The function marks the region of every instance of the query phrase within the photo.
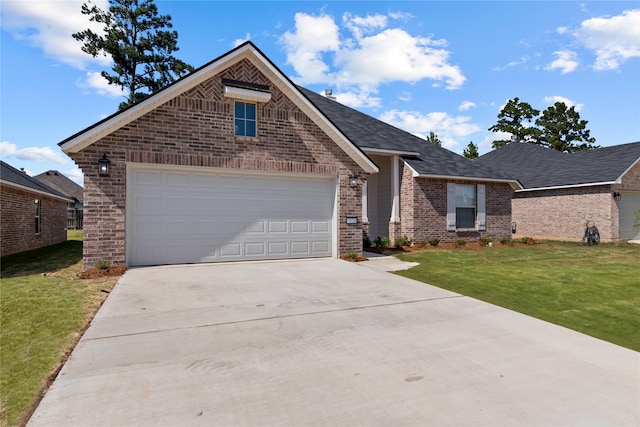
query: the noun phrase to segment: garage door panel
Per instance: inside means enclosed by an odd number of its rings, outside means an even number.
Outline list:
[[[310,244],[312,244],[311,250],[312,248],[312,253],[325,253],[330,250],[330,243],[327,239],[323,241],[314,241]]]
[[[130,265],[139,265],[291,258],[332,255],[332,219],[335,196],[335,178],[287,178],[272,176],[243,176],[210,173],[138,170],[134,167],[129,170],[127,178],[127,239],[128,261]]]
[[[311,255],[310,248],[310,242],[308,241],[293,241],[290,243],[291,253],[293,255],[305,255],[303,256]]]

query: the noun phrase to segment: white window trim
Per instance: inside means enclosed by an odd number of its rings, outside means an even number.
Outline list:
[[[243,101],[244,100],[236,100],[234,103],[234,135],[236,138],[240,138],[257,139],[258,135],[258,107],[256,103]],[[245,135],[239,135],[235,133],[235,124],[237,119],[238,119],[235,115],[235,111],[237,106],[237,102],[242,102],[245,106],[245,114],[246,112],[246,105],[252,105],[255,109],[255,116],[256,114],[255,120],[244,118],[240,119],[244,121],[245,127]],[[246,124],[251,121],[255,121],[255,135],[252,136],[246,135]]]
[[[486,231],[486,188],[485,184],[475,184],[476,188],[476,225],[474,229],[478,231]],[[447,231],[455,231],[459,230],[456,226],[456,184],[449,182],[447,185],[447,214],[446,218],[447,226]]]

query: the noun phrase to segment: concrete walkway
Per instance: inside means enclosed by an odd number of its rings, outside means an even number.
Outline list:
[[[637,426],[640,422],[640,354],[581,334],[447,291],[384,272],[383,260],[356,263],[323,258],[318,260],[218,264],[130,269],[119,281],[34,414],[28,426],[560,426]]]

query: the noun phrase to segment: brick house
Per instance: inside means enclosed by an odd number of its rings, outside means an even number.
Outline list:
[[[113,115],[59,143],[61,147],[85,173],[84,261],[87,268],[103,258],[116,264],[139,265],[338,256],[351,252],[363,252],[363,236],[406,236],[418,241],[436,237],[449,241],[460,238],[475,239],[482,235],[497,237],[510,234],[510,198],[519,184],[514,180],[453,153],[294,84],[249,41],[214,60],[133,107]],[[109,160],[109,176],[100,176],[97,163],[102,158]]]
[[[635,219],[634,212],[640,210],[640,142],[625,144],[569,154],[527,143],[509,144],[473,160],[478,164],[493,168],[518,179],[523,188],[516,191],[512,203],[512,214],[518,236],[570,240],[581,240],[587,221],[594,222],[603,241],[640,240],[640,231],[634,228]]]
[[[67,229],[82,229],[83,211],[83,188],[79,185],[61,173],[55,170],[50,170],[35,176],[36,179],[51,188],[73,200],[67,205]]]
[[[67,220],[67,205],[71,200],[64,195],[0,160],[0,205],[1,209],[0,228],[0,256],[8,255],[60,243],[67,240],[66,228]]]

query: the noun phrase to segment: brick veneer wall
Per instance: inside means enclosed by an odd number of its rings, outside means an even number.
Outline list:
[[[67,201],[57,199],[6,186],[0,186],[0,199],[1,213],[0,222],[1,226],[0,251],[1,256],[17,253],[63,242],[67,239],[66,229],[67,221]],[[41,230],[40,234],[35,234],[35,215],[34,202],[35,198],[41,200]]]
[[[346,216],[361,216],[361,185],[353,190],[348,184],[348,177],[354,173],[361,175],[363,171],[317,126],[247,60],[244,60],[77,153],[70,155],[85,174],[84,211],[84,264],[86,268],[103,259],[119,265],[126,263],[126,216],[126,163],[144,163],[239,169],[270,172],[287,172],[299,174],[326,174],[339,176],[338,203],[338,234],[340,255],[351,251],[362,252],[362,236],[361,221],[356,225],[346,225]],[[270,86],[272,97],[268,103],[258,105],[258,138],[238,138],[234,136],[233,99],[224,98],[222,77]],[[112,163],[110,177],[97,177],[97,161],[105,152]]]
[[[594,221],[602,241],[610,241],[618,238],[618,226],[619,216],[617,206],[612,195],[612,187],[606,186],[583,187],[529,192],[516,192],[512,203],[513,215],[513,220],[517,225],[517,237],[526,236],[539,238],[578,240],[583,237],[586,221]]]
[[[622,183],[620,186],[616,186],[616,190],[631,190],[640,191],[640,162],[638,162],[624,175],[622,179]]]
[[[447,211],[447,184],[447,180],[423,178],[413,178],[409,168],[405,168],[402,178],[401,197],[402,232],[417,242],[426,242],[431,239],[437,238],[444,243],[450,243],[460,239],[471,242],[476,242],[480,236],[491,237],[495,242],[506,236],[511,236],[511,199],[514,192],[508,184],[484,182],[485,187],[486,219],[487,230],[483,231],[469,230],[447,231],[446,215]],[[466,181],[453,181],[458,184],[478,184],[478,182]]]

